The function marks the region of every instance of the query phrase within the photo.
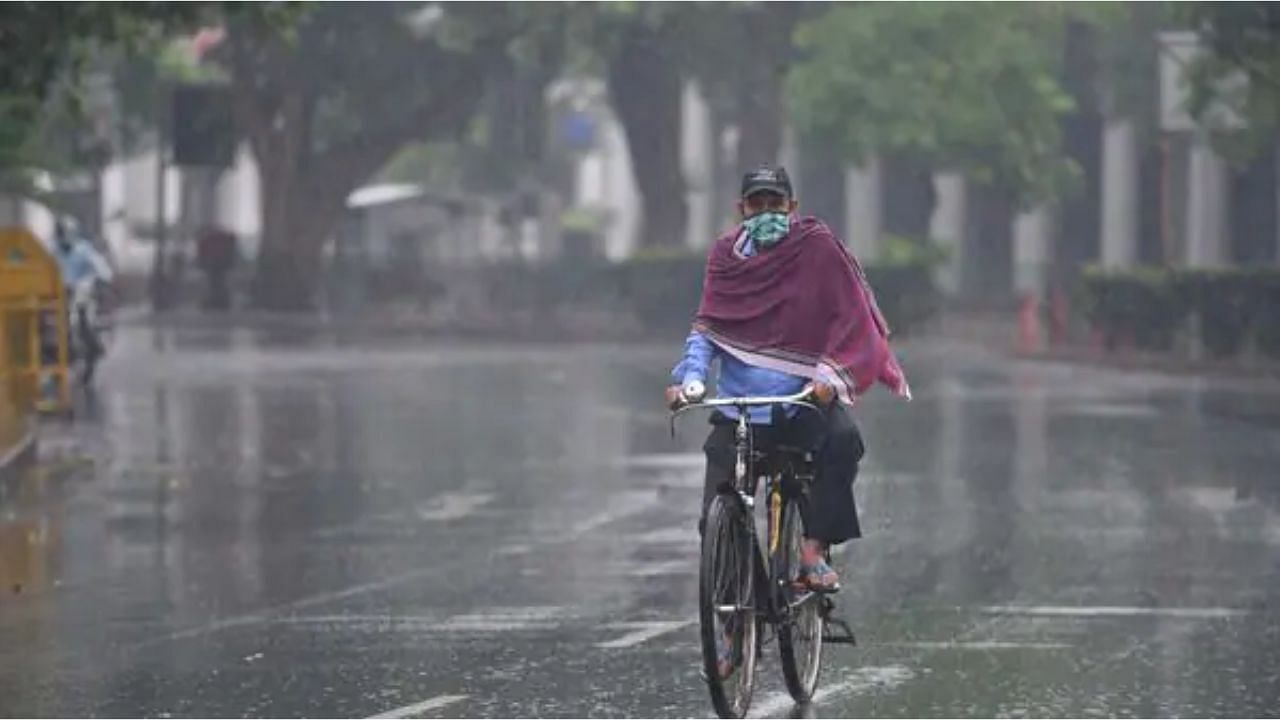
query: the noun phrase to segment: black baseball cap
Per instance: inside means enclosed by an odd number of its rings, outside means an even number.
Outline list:
[[[745,198],[760,192],[771,192],[790,199],[793,193],[791,181],[784,167],[765,164],[758,167],[746,173],[742,181],[740,197]]]

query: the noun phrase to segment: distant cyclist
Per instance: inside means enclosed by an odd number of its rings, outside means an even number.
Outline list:
[[[74,220],[70,218],[61,218],[56,222],[53,255],[59,266],[66,292],[72,341],[72,354],[84,362],[82,380],[87,384],[93,376],[93,369],[105,350],[98,330],[98,291],[111,282],[114,274],[108,262],[93,246],[89,239],[81,234]],[[47,354],[53,350],[46,348]]]
[[[675,367],[665,399],[672,407],[689,398],[682,388],[701,388],[713,360],[720,360],[717,394],[723,397],[792,395],[812,383],[816,399],[827,408],[825,421],[813,413],[786,412],[776,428],[770,407],[750,410],[753,431],[775,441],[816,450],[816,473],[805,511],[806,538],[802,554],[801,579],[814,589],[835,590],[840,579],[823,557],[828,547],[861,536],[852,486],[865,448],[848,407],[878,380],[899,395],[910,398],[908,383],[888,343],[889,331],[859,264],[824,223],[813,217],[798,217],[790,179],[782,167],[762,166],[744,175],[739,204],[742,223],[715,243],[708,257],[702,301],[682,359]],[[713,428],[704,446],[707,462],[703,515],[721,484],[732,480],[735,460],[734,410],[726,409],[712,415]]]
[[[114,276],[112,269],[106,260],[80,232],[74,220],[69,218],[60,218],[55,224],[55,239],[53,254],[59,265],[64,285],[69,291],[73,290],[85,281],[111,282]]]

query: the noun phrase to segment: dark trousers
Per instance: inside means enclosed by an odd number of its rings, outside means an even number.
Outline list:
[[[808,537],[835,545],[861,536],[853,490],[859,462],[865,450],[861,436],[848,409],[837,403],[828,408],[825,418],[805,410],[780,425],[753,425],[753,444],[757,450],[767,451],[775,443],[815,450],[815,476],[802,510]],[[733,481],[736,422],[716,412],[711,419],[713,428],[704,445],[707,462],[703,509],[703,515],[721,484]]]

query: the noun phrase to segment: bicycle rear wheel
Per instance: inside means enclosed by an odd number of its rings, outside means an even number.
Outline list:
[[[701,638],[704,674],[715,710],[722,718],[740,718],[745,716],[750,706],[754,686],[757,655],[757,626],[751,537],[743,523],[750,520],[723,497],[715,497],[709,507],[703,536],[699,595]]]
[[[780,539],[772,563],[779,608],[785,608],[777,629],[782,668],[786,686],[793,699],[800,704],[812,699],[820,675],[825,620],[822,611],[820,595],[798,587],[804,529],[798,501],[785,501],[780,529]]]

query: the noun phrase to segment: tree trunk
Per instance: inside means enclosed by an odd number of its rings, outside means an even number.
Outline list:
[[[681,134],[681,78],[674,60],[674,49],[667,47],[660,33],[648,28],[632,31],[623,39],[621,48],[611,59],[608,70],[611,101],[626,134],[634,175],[642,200],[639,245],[644,246],[684,246],[688,212],[680,156]]]
[[[306,214],[316,210],[312,207],[301,207],[290,201],[294,191],[282,188],[276,192],[276,200],[263,199],[262,226],[262,241],[251,291],[254,307],[266,310],[304,312],[314,310],[320,267],[319,258],[323,235],[317,237],[307,234],[317,229],[307,227]]]
[[[1061,198],[1061,242],[1055,243],[1051,274],[1061,280],[1071,277],[1079,267],[1100,257],[1102,225],[1102,142],[1104,119],[1099,106],[1099,81],[1097,34],[1093,28],[1083,22],[1070,22],[1064,42],[1061,82],[1076,102],[1076,108],[1060,120],[1063,142],[1063,153],[1081,168],[1084,182],[1073,192]]]
[[[819,139],[802,137],[800,141],[800,165],[797,184],[800,215],[813,215],[823,220],[844,242],[848,242],[848,230],[846,226],[844,164],[836,153],[832,152],[829,144]]]
[[[903,157],[886,156],[883,163],[883,230],[885,234],[916,240],[928,239],[930,220],[935,202],[932,169],[922,164]]]
[[[262,309],[305,312],[315,309],[316,293],[322,271],[321,251],[341,219],[350,193],[389,158],[395,144],[387,143],[379,147],[369,147],[366,154],[343,163],[341,156],[312,157],[303,170],[276,166],[259,159],[262,187],[276,190],[262,195],[262,241],[252,291],[254,305]]]
[[[350,20],[347,11],[338,10],[302,24],[296,41],[287,43],[263,23],[232,23],[227,42],[232,79],[232,105],[238,122],[251,142],[260,176],[262,235],[257,269],[251,289],[255,306],[268,309],[304,311],[313,307],[320,274],[322,248],[343,215],[348,194],[385,164],[389,157],[410,140],[454,136],[473,115],[493,71],[507,60],[502,51],[508,38],[500,29],[477,38],[468,55],[455,56],[456,62],[440,63],[429,73],[394,74],[373,69],[363,78],[354,67],[341,67],[342,83],[391,81],[380,94],[398,98],[401,91],[407,99],[416,96],[414,82],[428,82],[426,96],[390,111],[356,107],[348,119],[360,130],[335,137],[323,132],[313,143],[314,114],[325,99],[350,89],[332,85],[326,77],[308,77],[311,61],[341,63],[327,40]],[[384,20],[400,12],[387,11]]]
[[[783,85],[792,54],[792,33],[803,9],[800,3],[783,3],[751,8],[744,13],[745,35],[753,44],[750,53],[751,61],[742,76],[743,84],[738,90],[739,126],[738,170],[740,175],[763,163],[778,164],[783,133],[785,101],[783,95]]]
[[[965,252],[962,273],[962,293],[978,307],[986,309],[1007,309],[1013,302],[1013,282],[1012,223],[1014,216],[1014,204],[1012,194],[998,187],[974,184],[967,194],[968,207],[966,214],[970,224],[967,237],[971,238],[970,252]]]
[[[762,164],[778,164],[783,130],[781,87],[781,78],[767,67],[754,75],[742,90],[739,98],[742,110],[739,116],[738,165],[738,174],[741,175]]]

